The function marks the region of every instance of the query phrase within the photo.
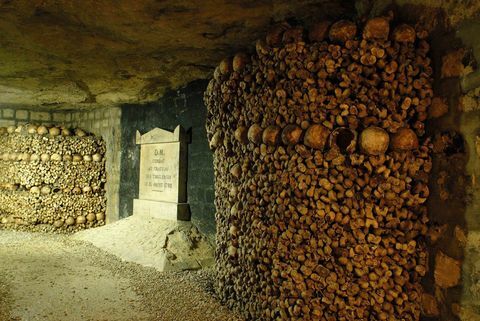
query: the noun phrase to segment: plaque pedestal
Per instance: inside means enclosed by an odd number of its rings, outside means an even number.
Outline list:
[[[190,221],[190,211],[188,203],[179,203],[159,201],[144,200],[138,199],[134,199],[133,208],[134,215],[139,216],[162,219],[167,220],[171,220]]]

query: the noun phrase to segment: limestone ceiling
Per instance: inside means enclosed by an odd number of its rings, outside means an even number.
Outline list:
[[[196,79],[209,77],[217,63],[224,57],[244,48],[252,48],[255,40],[263,35],[272,22],[298,16],[306,23],[320,19],[354,16],[357,11],[374,10],[392,2],[389,0],[160,0],[0,0],[0,107],[21,105],[42,108],[87,108],[92,106],[125,103],[140,103],[156,100],[168,88],[176,88]],[[401,5],[409,3],[441,7],[447,10],[459,12],[455,17],[471,16],[478,12],[480,1],[420,0],[395,0]]]
[[[305,18],[315,15],[320,19],[324,16],[337,16],[352,10],[353,6],[346,1],[316,0],[246,0],[242,1],[226,0],[99,0],[0,0],[0,107],[13,104],[58,108],[67,106],[86,107],[98,104],[129,103],[152,101],[159,97],[166,88],[175,88],[192,80],[207,77],[222,57],[244,47],[250,47],[256,38],[261,36],[272,21],[294,16]]]

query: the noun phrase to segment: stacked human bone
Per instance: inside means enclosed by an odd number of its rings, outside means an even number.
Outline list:
[[[65,127],[48,126],[28,124],[0,129],[0,227],[50,231],[74,231],[104,224],[106,204],[104,189],[106,179],[104,154],[106,150],[104,141],[100,138],[90,134],[81,129],[72,130]]]
[[[351,21],[323,22],[314,25],[308,34],[302,27],[279,24],[272,28],[265,39],[257,41],[255,54],[249,55],[241,53],[223,60],[216,69],[205,94],[205,102],[208,108],[207,133],[214,156],[217,219],[217,293],[227,305],[242,313],[249,320],[416,320],[420,317],[421,278],[428,270],[428,256],[424,240],[428,221],[425,202],[429,194],[427,183],[432,164],[430,156],[431,145],[424,135],[424,124],[432,97],[432,74],[425,32],[405,24],[390,26],[391,18],[377,17],[360,26]]]

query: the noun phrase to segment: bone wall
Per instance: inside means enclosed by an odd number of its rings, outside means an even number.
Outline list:
[[[101,138],[88,134],[83,129],[42,125],[27,124],[0,128],[0,148],[2,152],[0,163],[0,221],[2,227],[38,231],[75,231],[104,224],[106,204],[105,199],[105,143]]]
[[[117,107],[107,107],[91,110],[80,111],[70,110],[64,110],[56,112],[52,111],[41,111],[24,108],[0,108],[0,127],[21,124],[30,122],[37,123],[63,124],[66,126],[82,128],[103,138],[106,144],[106,170],[107,174],[106,195],[107,199],[106,222],[113,222],[119,219],[119,200],[120,178],[121,136],[121,109]]]
[[[427,247],[429,258],[425,276],[421,282],[424,289],[420,300],[421,320],[480,320],[480,273],[478,267],[480,263],[480,230],[478,174],[480,170],[480,88],[478,62],[480,58],[480,42],[478,36],[480,25],[477,20],[466,20],[460,23],[461,15],[454,17],[458,24],[454,27],[442,24],[453,17],[444,17],[445,12],[420,5],[400,7],[395,20],[407,22],[414,26],[427,25],[430,32],[431,50],[428,55],[434,68],[433,87],[436,96],[432,101],[429,118],[425,122],[426,136],[432,138],[432,169],[429,182],[428,215],[430,220]],[[223,207],[227,201],[216,200],[221,207],[217,214],[220,219],[220,248],[217,253],[223,265],[228,260],[235,262],[245,255],[245,250],[238,249],[238,243],[246,241],[242,236],[243,230],[239,231],[234,227],[228,230],[222,230],[224,216],[241,215],[246,221],[253,213],[234,206],[230,215]],[[238,306],[243,303],[234,303],[228,299],[242,283],[248,282],[248,276],[241,276],[241,282],[222,279],[217,285],[227,303]],[[236,137],[242,138],[242,131],[234,132],[236,125],[232,125],[231,133],[226,121],[221,126],[227,127],[223,135],[211,136],[216,139],[220,149],[227,148],[231,144],[235,145]],[[224,110],[213,109],[212,116],[213,122],[222,115],[244,115],[234,107],[232,98],[230,106],[224,105]],[[245,89],[246,84],[239,82],[240,89],[229,90],[230,83],[223,87],[221,97],[226,100]],[[216,165],[217,175],[230,175],[221,171],[228,161],[217,160]],[[235,276],[245,270],[245,266],[237,269],[230,266]],[[243,166],[230,173],[246,173]],[[284,274],[276,280],[283,282],[289,276]],[[232,65],[222,63],[223,67],[231,72]],[[268,274],[269,269],[267,264],[260,272]],[[238,79],[233,72],[231,83],[235,84]],[[248,314],[248,304],[240,309]],[[385,6],[372,6],[371,1],[368,10]],[[227,135],[229,143],[224,146],[223,140]],[[217,77],[226,77],[217,71]],[[230,194],[223,199],[234,198]],[[279,319],[291,319],[285,315]],[[215,90],[214,84],[209,90]],[[378,5],[381,1],[373,1]],[[229,259],[225,259],[228,251]],[[231,241],[232,247],[227,246]],[[252,295],[251,300],[257,297]]]
[[[422,280],[428,269],[427,235],[428,231],[428,215],[425,203],[429,195],[429,174],[432,168],[431,141],[425,134],[425,121],[431,114],[433,72],[426,30],[401,23],[392,24],[389,17],[378,17],[361,24],[345,20],[315,23],[309,30],[284,23],[274,26],[264,40],[258,40],[254,54],[239,53],[223,60],[217,68],[206,92],[205,101],[208,107],[207,131],[214,157],[217,218],[217,291],[223,300],[251,320],[419,320],[421,312]]]

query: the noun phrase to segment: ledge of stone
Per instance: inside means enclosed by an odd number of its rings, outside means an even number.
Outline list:
[[[153,267],[160,271],[171,271],[194,270],[210,267],[214,264],[214,248],[191,222],[171,221],[142,217],[132,216],[99,228],[86,230],[75,234],[72,238],[92,243],[95,246],[126,261],[133,262],[144,266]]]

